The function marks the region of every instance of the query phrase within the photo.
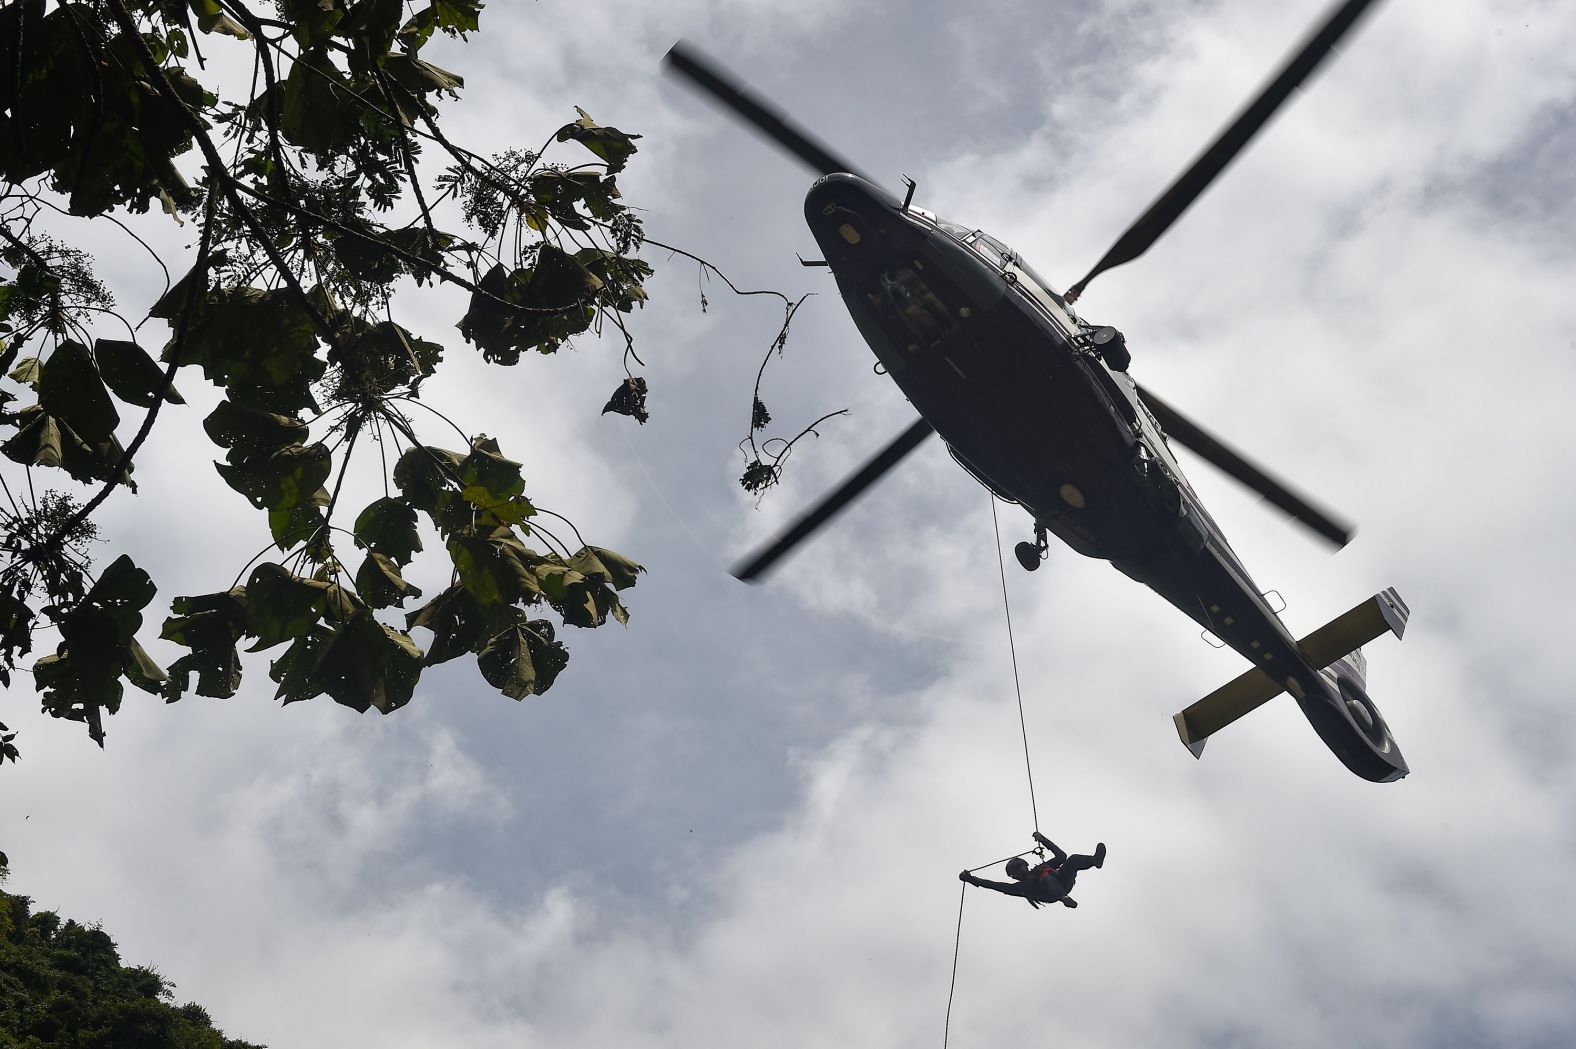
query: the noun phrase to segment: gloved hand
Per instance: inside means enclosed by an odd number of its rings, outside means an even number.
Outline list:
[[[974,879],[968,870],[965,870],[959,873],[959,880],[973,885]]]

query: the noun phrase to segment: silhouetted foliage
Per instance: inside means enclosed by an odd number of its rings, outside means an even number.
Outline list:
[[[29,1049],[265,1049],[257,1044],[226,1037],[212,1022],[205,1008],[195,1003],[173,1005],[173,985],[150,967],[121,965],[115,942],[100,928],[66,920],[49,911],[33,912],[29,898],[0,891],[0,1045]]]
[[[436,33],[462,37],[478,28],[480,0],[280,0],[267,6],[240,0],[17,0],[0,8],[0,367],[16,390],[0,390],[0,454],[27,474],[0,491],[0,683],[8,684],[41,627],[57,628],[59,641],[31,667],[46,712],[83,723],[98,743],[128,684],[174,703],[187,694],[232,697],[242,681],[241,648],[276,651],[268,671],[284,704],[325,695],[358,710],[392,711],[408,702],[425,667],[469,654],[490,683],[516,700],[548,689],[569,659],[551,619],[583,629],[628,618],[620,595],[644,569],[627,557],[585,542],[573,524],[527,498],[523,469],[486,433],[461,429],[420,399],[422,383],[443,365],[446,348],[392,321],[390,301],[445,282],[468,292],[458,331],[489,363],[511,367],[526,353],[550,354],[583,333],[619,333],[627,375],[605,410],[646,420],[646,387],[625,318],[646,300],[643,225],[620,197],[616,176],[635,155],[638,136],[598,124],[582,111],[538,146],[481,156],[444,136],[437,106],[463,79],[421,57]],[[273,543],[210,593],[175,597],[159,636],[187,650],[164,670],[137,642],[157,586],[127,555],[93,574],[94,513],[117,487],[133,490],[134,457],[164,407],[184,404],[173,383],[181,369],[196,370],[224,396],[202,423],[224,481],[264,515]],[[66,215],[115,224],[168,275],[171,267],[116,217],[157,207],[194,232],[194,256],[136,324],[125,321],[85,251],[57,239]],[[429,600],[404,577],[426,543],[434,534],[452,566],[451,585]],[[250,95],[221,98],[202,78],[221,54],[252,69]],[[384,496],[361,508],[340,502],[350,464],[382,472]],[[435,419],[460,433],[454,451],[421,434]],[[38,470],[67,474],[78,490],[34,482]],[[143,420],[129,444],[120,444],[122,412]],[[204,513],[174,492],[159,498],[188,516]],[[0,762],[17,759],[9,733],[0,738]],[[150,350],[146,331],[164,329],[168,338]],[[425,650],[411,632],[430,631]]]

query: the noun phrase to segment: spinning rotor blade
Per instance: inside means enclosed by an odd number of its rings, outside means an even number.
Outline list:
[[[1353,536],[1353,527],[1335,518],[1280,482],[1144,388],[1140,387],[1139,394],[1169,437],[1188,448],[1255,492],[1302,524],[1339,547],[1346,545]]]
[[[773,564],[810,536],[918,446],[933,430],[930,423],[920,418],[854,473],[777,538],[731,569],[733,576],[747,582],[755,581],[771,568]]]
[[[1139,257],[1152,246],[1246,146],[1290,95],[1315,69],[1368,8],[1373,0],[1345,0],[1261,92],[1172,185],[1136,220],[1091,271],[1065,294],[1073,302],[1096,275]]]
[[[665,57],[666,65],[727,107],[762,134],[773,140],[822,175],[843,172],[860,175],[859,171],[808,134],[794,126],[789,119],[755,96],[714,62],[681,40],[672,47]]]

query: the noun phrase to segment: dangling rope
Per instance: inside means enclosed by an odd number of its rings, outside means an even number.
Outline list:
[[[957,968],[961,938],[961,927],[967,887],[966,883],[960,889],[960,895],[952,971],[944,1027],[944,1036],[943,1049],[947,1047],[950,1029],[950,1016],[955,988]]]
[[[1035,832],[1039,833],[1038,818],[1021,685],[1012,626],[1000,532],[995,497],[991,495],[991,508],[1007,629],[1025,758],[1025,766]],[[960,890],[960,895],[952,967],[944,1025],[943,1049],[947,1047],[950,1034],[950,1016],[954,997],[959,954],[964,903],[968,887],[966,883]],[[1034,849],[967,870],[969,874],[1042,850]]]
[[[946,1049],[950,1031],[950,1016],[955,990],[957,968],[961,941],[961,930],[964,902],[968,885],[964,884],[960,889],[960,897],[951,976],[949,984],[949,993],[944,1024],[944,1038],[943,1049]],[[1039,850],[1029,850],[1007,858],[973,868],[968,869],[969,874],[1006,862],[1011,859],[1029,855]]]
[[[1021,686],[1012,627],[1000,533],[996,510],[996,498],[991,494],[991,505],[1003,599],[1016,693],[1020,718],[1020,728],[1024,747],[1026,771],[1035,830],[1039,831],[1037,808],[1035,797]]]

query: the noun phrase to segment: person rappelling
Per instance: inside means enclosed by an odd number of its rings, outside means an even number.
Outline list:
[[[1051,853],[1051,858],[1031,867],[1021,855],[1007,861],[1004,869],[1013,882],[998,882],[976,877],[967,869],[958,874],[960,880],[972,885],[1023,898],[1036,910],[1043,904],[1058,902],[1071,909],[1078,905],[1068,894],[1074,886],[1078,872],[1086,869],[1103,867],[1106,851],[1105,843],[1098,843],[1093,855],[1078,854],[1068,855],[1037,830],[1032,833],[1036,842]]]

